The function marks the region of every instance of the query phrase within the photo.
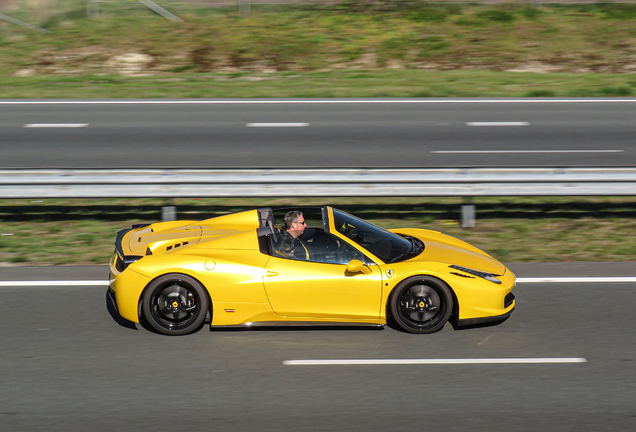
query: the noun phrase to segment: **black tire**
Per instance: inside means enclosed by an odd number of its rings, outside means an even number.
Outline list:
[[[142,298],[142,314],[147,323],[157,332],[167,335],[184,335],[198,330],[204,322],[208,308],[208,298],[202,285],[192,277],[180,274],[167,274],[154,279],[146,288]]]
[[[442,281],[436,278],[428,276],[415,276],[402,281],[394,290],[389,299],[391,313],[393,318],[400,328],[410,333],[427,334],[441,330],[450,317],[453,307],[453,297],[450,287]]]

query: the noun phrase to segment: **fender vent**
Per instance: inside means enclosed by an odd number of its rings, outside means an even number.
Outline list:
[[[452,272],[449,273],[460,277],[467,278],[474,278],[476,277],[464,274]]]

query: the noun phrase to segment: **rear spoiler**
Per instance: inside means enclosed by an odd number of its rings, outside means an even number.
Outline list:
[[[136,229],[142,228],[151,225],[149,224],[133,224],[131,228],[123,229],[118,231],[115,242],[115,248],[116,252],[119,257],[121,262],[122,268],[118,268],[119,271],[123,271],[126,267],[132,263],[137,261],[144,256],[130,255],[126,256],[123,251],[122,241],[125,235],[131,230]]]

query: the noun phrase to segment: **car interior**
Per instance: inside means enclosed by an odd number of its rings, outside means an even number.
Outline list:
[[[340,240],[336,237],[326,232],[321,228],[309,227],[309,225],[298,239],[305,245],[309,253],[309,261],[322,263],[341,264],[347,264],[352,258],[360,259],[364,261],[368,261],[364,255],[354,248]],[[287,255],[277,248],[283,230],[275,222],[274,211],[270,208],[262,208],[258,210],[260,225],[257,232],[259,240],[259,246],[262,253],[273,256],[290,259],[304,259]]]

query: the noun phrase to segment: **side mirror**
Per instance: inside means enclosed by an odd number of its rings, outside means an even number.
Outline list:
[[[360,260],[352,259],[348,264],[348,266],[347,271],[351,273],[356,273],[371,274],[372,270]]]

